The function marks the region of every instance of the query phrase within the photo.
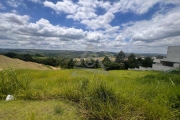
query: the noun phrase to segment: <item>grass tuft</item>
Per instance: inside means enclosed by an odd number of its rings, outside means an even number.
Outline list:
[[[63,113],[63,109],[60,105],[56,105],[54,108],[54,112],[57,114],[62,115]]]
[[[17,96],[21,94],[23,92],[29,89],[29,85],[32,79],[33,79],[29,74],[18,76],[16,72],[15,71],[11,69],[6,69],[8,70],[4,70],[0,72],[0,94],[5,95],[11,94],[12,95],[17,95]]]

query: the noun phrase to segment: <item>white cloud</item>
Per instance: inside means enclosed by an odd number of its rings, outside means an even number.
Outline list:
[[[80,20],[89,19],[96,18],[97,16],[95,12],[97,10],[95,10],[97,7],[98,1],[96,0],[78,0],[80,1],[76,4],[78,5],[76,11],[72,14],[68,15],[67,18],[71,18],[75,20]]]
[[[124,13],[128,12],[132,12],[136,14],[143,14],[149,11],[149,9],[153,7],[154,5],[158,3],[161,4],[172,4],[176,5],[180,3],[178,0],[166,0],[168,1],[160,0],[152,0],[144,2],[143,0],[122,0],[114,2],[107,1],[93,0],[80,0],[76,3],[74,3],[70,0],[65,0],[61,1],[60,3],[60,1],[55,4],[53,2],[47,1],[44,2],[44,6],[49,7],[56,11],[56,13],[60,13],[62,12],[67,13],[67,14],[66,18],[76,20],[83,24],[85,24],[88,28],[93,29],[106,28],[106,29],[111,27],[110,23],[115,17],[115,15],[114,14],[118,12]],[[103,8],[106,10],[105,14],[101,15],[98,15],[97,11],[96,11],[99,7]]]
[[[129,1],[126,0],[126,3],[125,1],[121,1],[120,11],[125,12],[131,11],[136,13],[137,14],[143,14],[147,12],[152,6],[161,1],[162,0],[149,0],[145,2],[141,0],[131,1],[133,0],[127,0]]]
[[[166,4],[171,4],[180,5],[180,1],[178,0],[165,0],[167,1],[162,1]]]
[[[110,27],[109,23],[114,19],[114,15],[110,12],[108,12],[103,15],[98,16],[96,13],[96,9],[99,7],[106,9],[111,6],[109,2],[106,2],[94,0],[80,0],[76,3],[71,2],[73,1],[67,0],[68,1],[63,0],[62,2],[58,2],[55,4],[51,2],[47,1],[44,2],[44,6],[49,7],[53,9],[58,13],[63,12],[67,13],[67,18],[71,18],[75,20],[77,20],[86,25],[90,28],[93,29],[104,28],[108,28]]]
[[[108,1],[104,2],[106,1],[99,1],[98,4],[98,6],[107,10],[111,8],[112,6],[110,2]]]
[[[125,38],[121,35],[120,35],[116,37],[115,40],[116,41],[123,41],[124,39]]]
[[[15,10],[11,10],[11,13],[17,13],[15,14],[19,13]]]
[[[20,1],[12,0],[8,0],[6,1],[9,6],[17,8],[21,3]]]
[[[0,2],[0,9],[2,10],[6,9]]]
[[[114,15],[112,13],[108,12],[103,15],[101,15],[94,19],[88,20],[83,20],[80,22],[86,25],[90,28],[92,29],[107,28],[112,27],[108,24],[114,19]]]
[[[1,21],[0,23],[2,26],[5,25],[9,23],[9,25],[23,25],[27,23],[29,21],[30,17],[26,15],[20,16],[21,15],[17,15],[13,13],[0,13],[0,17]]]
[[[169,46],[180,45],[180,36],[176,36],[178,37],[167,38],[161,39],[154,42],[146,43],[148,42],[142,41],[133,41],[129,43],[127,43],[129,44],[125,47],[130,49],[128,49],[130,53],[131,52],[133,52],[134,51],[144,53],[167,53],[167,47]]]
[[[88,33],[86,37],[87,42],[92,42],[99,43],[102,38],[103,40],[103,34],[96,32],[88,32]]]
[[[9,6],[14,7],[18,7],[18,3],[13,0],[8,0],[7,3]]]
[[[35,3],[41,3],[43,1],[39,0],[28,0]]]
[[[180,7],[179,7],[170,11],[164,15],[160,14],[158,14],[151,19],[152,20],[147,20],[135,22],[134,23],[132,26],[127,27],[122,31],[121,35],[123,35],[123,36],[131,39],[134,41],[141,41],[152,42],[157,40],[166,38],[171,37],[180,36],[180,28],[176,26],[180,26],[180,17],[179,10],[180,12]]]
[[[64,0],[62,1],[58,1],[55,5],[53,2],[47,1],[44,2],[44,6],[46,7],[50,7],[50,8],[55,10],[57,14],[58,13],[62,12],[67,13],[74,13],[76,11],[77,7],[77,5],[76,5],[70,0]]]
[[[180,4],[180,1],[178,0],[150,0],[146,1],[142,0],[120,0],[122,1],[115,2],[110,6],[109,4],[109,8],[108,11],[114,13],[120,12],[124,13],[128,12],[132,12],[136,14],[143,14],[149,11],[149,9],[153,7],[154,5],[159,3],[160,4],[173,4],[175,5]]]
[[[54,10],[59,14],[59,13],[63,12],[68,14],[67,17],[67,18],[71,18],[75,20],[89,19],[94,18],[98,15],[95,14],[95,9],[97,6],[97,2],[98,4],[97,0],[90,0],[92,1],[86,0],[80,0],[76,3],[74,3],[70,0],[65,0],[61,1],[58,1],[55,5],[53,2],[47,1],[44,2],[44,6],[47,7],[48,7]]]
[[[180,44],[180,28],[176,26],[180,26],[180,17],[179,10],[180,12],[180,7],[176,7],[165,14],[156,14],[152,19],[148,20],[141,21],[130,23],[130,25],[125,25],[123,30],[121,30],[119,36],[117,36],[115,40],[122,42],[123,42],[127,39],[128,40],[130,40],[127,45],[126,48],[129,48],[129,52],[137,51],[138,52],[149,52],[147,51],[156,52],[165,53],[166,49],[165,48],[170,45],[176,45]]]
[[[115,26],[113,27],[107,28],[105,32],[106,33],[111,34],[112,36],[112,34],[117,32],[120,28],[119,26]]]
[[[10,6],[16,8],[20,6],[20,5],[25,6],[26,6],[23,2],[23,0],[7,0],[6,3]]]
[[[2,43],[0,47],[7,46],[5,47],[25,48],[23,47],[30,48],[50,48],[59,49],[63,46],[66,48],[68,45],[70,49],[75,49],[70,47],[73,47],[71,46],[78,47],[75,45],[79,45],[78,49],[84,49],[79,46],[84,46],[87,42],[96,43],[100,41],[102,36],[102,34],[101,33],[97,33],[85,31],[81,30],[83,29],[68,28],[60,26],[55,26],[51,24],[48,20],[42,18],[38,21],[36,23],[32,23],[29,21],[30,17],[26,15],[23,16],[12,13],[0,13],[0,22],[1,20],[0,27],[0,42]]]
[[[118,51],[122,49],[127,52],[160,52],[165,53],[167,45],[173,45],[180,44],[180,28],[177,26],[180,26],[180,13],[179,15],[180,7],[180,0],[151,0],[145,2],[141,0],[122,0],[117,2],[113,2],[93,0],[80,0],[75,3],[70,0],[63,0],[56,3],[49,1],[43,2],[44,6],[53,9],[57,14],[66,13],[66,18],[75,20],[82,24],[86,25],[89,31],[81,30],[83,29],[68,28],[61,26],[51,24],[51,22],[46,19],[42,18],[34,23],[30,22],[30,17],[26,15],[18,15],[14,10],[14,13],[0,13],[0,43],[1,43],[0,47],[9,45],[9,47],[25,47],[30,48],[65,49],[69,49],[84,50],[87,44],[93,44],[96,48],[98,47],[103,50],[112,51]],[[110,23],[116,18],[115,13],[119,12],[124,13],[128,12],[132,12],[136,14],[143,14],[149,11],[149,9],[158,3],[162,6],[169,4],[173,4],[177,7],[172,9],[172,8],[162,12],[156,12],[150,20],[146,20],[133,22],[124,23],[119,26],[114,26]],[[103,14],[99,15],[97,11],[99,7],[103,8],[105,10]],[[10,2],[15,1],[13,0],[9,0]],[[35,3],[38,0],[34,0]]]

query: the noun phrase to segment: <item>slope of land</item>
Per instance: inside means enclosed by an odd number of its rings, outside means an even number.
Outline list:
[[[18,77],[16,78],[22,78],[23,75],[31,75],[33,78],[30,83],[26,84],[28,76],[26,76],[19,80],[21,86],[22,85],[28,85],[27,89],[21,89],[24,87],[19,87],[19,89],[15,89],[13,94],[17,100],[6,102],[4,100],[8,90],[8,95],[11,91],[11,87],[7,87],[13,85],[9,79],[13,76],[12,72],[5,72],[0,77],[0,100],[0,119],[21,119],[22,117],[25,119],[43,119],[54,120],[59,119],[66,120],[72,120],[76,115],[84,119],[99,120],[144,120],[180,120],[180,70],[167,72],[149,71],[130,71],[120,70],[108,71],[106,72],[93,69],[87,70],[82,70],[78,69],[68,70],[62,69],[64,70],[16,70]],[[74,103],[74,107],[69,106],[69,103]],[[1,85],[6,82],[10,84]],[[65,104],[61,104],[61,101],[65,102]],[[22,116],[23,110],[25,117]]]
[[[0,56],[0,70],[8,68],[17,69],[29,69],[44,70],[48,70],[52,68],[49,68],[41,64],[36,63],[32,62],[26,62],[18,59],[14,59],[1,55]]]

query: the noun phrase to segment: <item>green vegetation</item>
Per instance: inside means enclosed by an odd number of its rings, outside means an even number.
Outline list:
[[[139,66],[148,67],[152,67],[153,61],[150,57],[145,57],[145,59],[140,58],[142,57],[137,58],[135,54],[131,53],[127,58],[124,57],[126,57],[124,52],[122,51],[120,51],[116,57],[115,61],[111,61],[106,55],[104,58],[102,61],[102,62],[104,65],[107,71],[108,70],[127,70],[129,68],[139,68]]]
[[[4,101],[0,101],[0,119],[3,120],[81,120],[80,116],[78,113],[78,107],[75,105],[71,103],[58,100],[35,101],[25,100],[16,100],[14,101],[8,102]]]
[[[28,54],[18,54],[13,52],[9,52],[5,54],[4,55],[11,58],[16,58],[20,59],[24,61],[28,61],[40,63],[46,65],[55,66],[59,66],[59,60],[52,57],[46,57],[39,54],[32,55]]]
[[[25,61],[29,61],[38,63],[51,66],[64,68],[73,69],[74,67],[93,68],[100,68],[99,61],[99,59],[97,59],[98,56],[93,55],[93,53],[89,51],[90,52],[87,52],[86,56],[83,56],[86,58],[81,58],[78,60],[73,60],[74,56],[71,55],[71,56],[52,57],[44,56],[40,54],[33,54],[35,55],[27,54],[19,54],[12,52],[8,52],[4,54],[6,56],[12,58],[17,58]],[[139,68],[139,66],[148,67],[152,67],[153,61],[150,57],[145,57],[147,58],[143,59],[140,57],[137,59],[136,55],[132,53],[127,57],[123,51],[120,51],[117,55],[114,61],[111,61],[108,56],[105,56],[102,62],[107,70],[120,70],[118,69],[124,70],[130,68]],[[89,56],[92,59],[88,59]]]
[[[121,50],[117,55],[115,61],[115,62],[119,63],[123,62],[125,57],[125,53]]]
[[[29,89],[29,85],[32,79],[32,77],[28,75],[24,75],[18,76],[17,75],[13,70],[9,69],[10,70],[4,70],[0,72],[0,93],[4,95],[13,94],[13,95],[17,95],[23,92],[28,90]]]
[[[62,68],[66,68],[70,69],[74,67],[74,62],[72,58],[68,57],[63,58],[55,57],[47,57],[40,54],[31,55],[29,54],[18,54],[13,52],[9,52],[5,54],[4,55],[11,58],[17,58],[24,61],[29,61],[38,63],[50,66],[58,67],[60,66]]]
[[[44,65],[33,62],[26,62],[18,59],[6,57],[7,56],[0,55],[0,70],[3,69],[11,68],[14,69],[30,69],[43,70],[47,70],[52,69],[47,66],[44,66]]]
[[[82,116],[82,119],[102,119],[108,120],[115,119],[119,120],[120,119],[124,120],[131,119],[154,120],[159,120],[163,119],[172,120],[176,120],[180,119],[180,70],[166,72],[146,71],[111,71],[99,73],[94,70],[93,71],[79,70],[74,69],[72,70],[58,70],[54,71],[50,70],[43,71],[37,70],[17,70],[11,74],[16,74],[18,79],[19,77],[25,74],[30,74],[33,78],[28,85],[28,89],[18,89],[14,91],[20,90],[24,92],[16,92],[15,97],[15,101],[4,103],[6,102],[0,101],[0,112],[0,118],[4,119],[6,118],[5,114],[13,111],[7,108],[11,108],[16,105],[16,110],[22,105],[17,102],[23,101],[23,105],[28,103],[37,106],[37,111],[33,111],[35,107],[30,107],[28,108],[31,113],[25,114],[26,115],[30,114],[29,119],[57,119],[59,115],[59,117],[64,117],[64,119],[73,118],[65,114],[67,111],[64,107],[58,104],[58,102],[66,101],[73,102],[74,105],[72,115],[77,115],[76,110],[78,110],[78,116]],[[18,112],[23,112],[20,110],[16,113],[14,118],[21,118],[22,116]],[[38,104],[42,107],[43,110],[48,109],[52,109],[49,111],[43,111],[39,110]],[[1,75],[0,79],[2,80],[3,77],[9,73],[3,75],[4,71],[1,71]],[[8,94],[1,91],[0,92],[2,96]],[[55,103],[51,104],[55,99]],[[45,100],[44,104],[40,104]],[[1,85],[0,89],[3,89]],[[43,117],[45,114],[45,118]]]
[[[0,49],[0,53],[5,54],[9,52],[13,52],[17,54],[29,54],[35,56],[40,56],[55,57],[59,57],[63,58],[67,56],[70,56],[72,58],[80,58],[85,51],[81,51],[69,50],[51,50],[35,49]],[[101,52],[96,52],[97,56],[102,57],[106,56],[104,55],[113,56],[117,54],[114,52],[109,52],[99,51]],[[92,58],[93,54],[90,52],[88,52],[88,56],[90,57],[91,56]]]

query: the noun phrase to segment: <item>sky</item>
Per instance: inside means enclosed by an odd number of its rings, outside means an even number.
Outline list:
[[[107,51],[118,52],[122,50],[129,53],[167,53],[168,46],[180,45],[180,0],[0,0],[0,48],[34,49],[64,50],[86,50],[91,48],[95,51]]]

